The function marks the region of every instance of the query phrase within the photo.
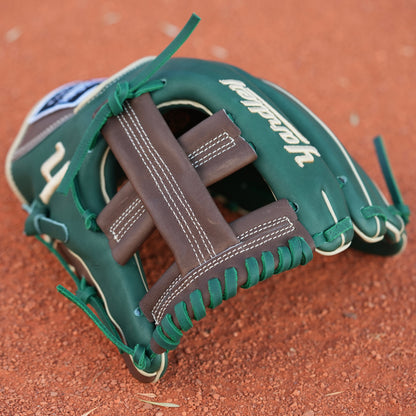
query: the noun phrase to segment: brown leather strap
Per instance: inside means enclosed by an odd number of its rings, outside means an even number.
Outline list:
[[[120,164],[163,237],[172,250],[180,271],[185,274],[194,268],[201,265],[219,253],[238,242],[230,227],[222,216],[179,143],[178,143],[148,93],[124,103],[124,111],[116,117],[110,118],[102,130],[102,133]]]
[[[127,182],[116,194],[102,211],[97,218],[97,223],[106,235],[114,258],[120,264],[125,264],[132,256],[149,235],[154,228],[154,224],[152,219],[145,207],[142,201],[130,182]]]
[[[256,153],[246,141],[240,137],[240,130],[229,118],[222,109],[200,123],[181,136],[178,141],[205,185],[208,186],[220,180],[252,162],[257,158]],[[97,223],[108,238],[114,259],[124,265],[150,234],[154,227],[153,222],[143,203],[130,182],[127,182],[118,192],[101,212],[97,219]]]
[[[289,239],[295,236],[301,236],[310,247],[314,247],[313,239],[303,226],[299,223],[295,213],[286,200],[280,200],[247,214],[230,224],[239,241],[236,245],[186,274],[182,274],[174,263],[165,273],[150,289],[140,303],[141,309],[147,318],[159,324],[165,315],[170,314],[175,319],[175,305],[182,301],[187,304],[189,315],[193,317],[189,294],[198,288],[201,292],[205,306],[209,305],[209,299],[208,280],[215,278],[219,279],[223,288],[225,284],[224,270],[234,268],[238,277],[237,286],[245,285],[247,278],[247,273],[245,261],[248,257],[261,258],[263,252],[268,251],[274,253],[275,269],[278,265],[279,259],[277,255],[277,248],[287,245]],[[261,266],[258,272],[262,272]]]

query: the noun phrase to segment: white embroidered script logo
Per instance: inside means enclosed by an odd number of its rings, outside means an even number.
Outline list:
[[[65,153],[65,149],[62,142],[57,142],[55,146],[55,151],[41,166],[41,173],[47,183],[46,184],[39,196],[43,203],[48,204],[52,196],[59,186],[62,181],[69,166],[70,162],[68,160],[52,177],[51,172],[61,161],[64,157]]]
[[[278,134],[285,143],[284,148],[288,153],[295,154],[294,160],[300,167],[304,167],[304,163],[310,163],[314,162],[314,156],[320,157],[320,154],[316,148],[287,120],[275,109],[242,82],[242,81],[231,79],[219,80],[220,83],[228,87],[239,95],[243,100],[239,101],[252,113],[257,113],[263,118],[268,121],[270,129]]]

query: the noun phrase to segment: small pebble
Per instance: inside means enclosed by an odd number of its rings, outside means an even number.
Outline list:
[[[360,123],[360,117],[355,113],[351,113],[349,118],[350,124],[354,127],[358,126]]]
[[[5,37],[6,42],[8,43],[12,43],[16,41],[20,38],[22,33],[21,29],[17,27],[14,27],[12,28],[6,32]]]

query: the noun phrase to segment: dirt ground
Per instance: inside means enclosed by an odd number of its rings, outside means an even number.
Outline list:
[[[142,385],[131,377],[120,355],[83,313],[55,291],[59,282],[72,289],[72,280],[41,244],[22,235],[25,214],[1,175],[0,304],[0,415],[236,415],[416,415],[416,278],[415,223],[408,226],[409,244],[404,254],[393,258],[380,258],[351,250],[330,259],[318,255],[306,266],[271,279],[222,304],[185,335],[178,349],[169,355],[170,365],[165,377],[156,385]],[[194,10],[203,20],[178,55],[226,61],[281,85],[303,101],[326,122],[380,186],[386,191],[371,139],[382,133],[404,198],[415,213],[416,111],[416,2],[412,0],[363,0],[225,1],[219,0],[201,1],[71,0],[65,1],[3,0],[0,15],[0,163],[4,166],[6,154],[28,110],[47,92],[68,81],[108,76],[138,58],[159,53]],[[143,254],[146,267],[156,271],[166,261],[155,239]],[[141,400],[177,404],[176,408],[165,408]]]

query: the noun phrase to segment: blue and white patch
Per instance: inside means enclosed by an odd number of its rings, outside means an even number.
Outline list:
[[[29,123],[33,123],[43,117],[56,111],[75,107],[84,100],[86,96],[90,94],[93,89],[103,82],[103,79],[92,79],[94,80],[82,81],[77,81],[66,84],[54,90],[42,99],[34,110],[29,120]]]

